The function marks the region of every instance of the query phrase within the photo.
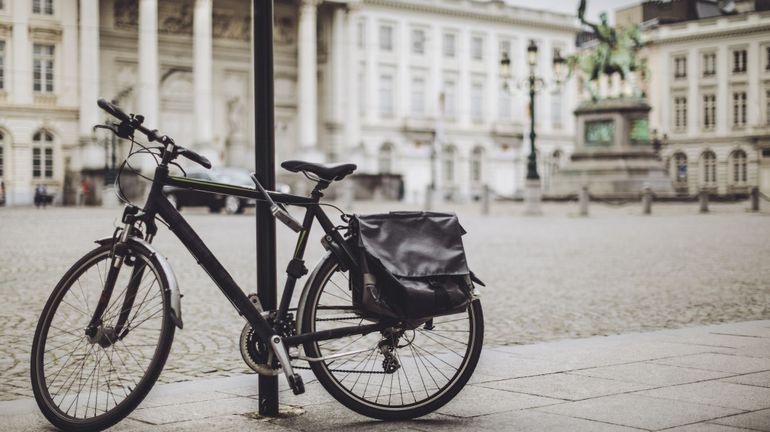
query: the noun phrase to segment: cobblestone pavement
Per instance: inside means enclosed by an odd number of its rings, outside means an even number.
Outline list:
[[[547,204],[543,218],[523,218],[521,204],[494,204],[491,216],[481,216],[477,205],[454,206],[468,232],[465,241],[471,267],[489,286],[482,290],[486,319],[486,344],[508,345],[555,339],[770,318],[770,266],[766,265],[770,250],[770,215],[746,213],[744,204],[712,205],[710,215],[697,215],[697,204],[655,205],[653,216],[642,216],[637,205],[614,207],[594,205],[588,218],[576,217],[576,204]],[[0,401],[30,396],[28,365],[31,342],[38,316],[53,286],[74,261],[95,246],[91,240],[111,234],[121,210],[60,208],[37,210],[26,208],[1,208],[0,215],[0,371],[2,378]],[[170,259],[183,293],[184,330],[178,331],[161,381],[171,382],[247,372],[236,345],[243,322],[180,243],[163,228],[154,245]],[[247,293],[255,291],[254,213],[236,216],[212,215],[194,209],[183,213]],[[279,275],[294,244],[292,233],[279,226]],[[322,252],[316,231],[308,247],[307,262],[311,269]],[[355,211],[364,212],[396,209],[394,205],[357,204]]]

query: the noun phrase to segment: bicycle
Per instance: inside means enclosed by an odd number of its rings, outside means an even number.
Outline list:
[[[161,221],[183,243],[246,322],[240,338],[242,356],[249,367],[259,374],[284,375],[295,395],[305,392],[296,361],[305,361],[325,390],[345,406],[365,416],[387,420],[408,419],[428,414],[450,401],[466,385],[480,357],[484,328],[482,308],[476,290],[469,306],[460,314],[441,316],[417,323],[365,316],[351,301],[349,273],[360,268],[348,243],[346,225],[336,226],[322,209],[323,190],[355,171],[354,164],[319,164],[289,160],[281,165],[291,172],[300,172],[316,183],[309,197],[266,191],[254,174],[255,189],[170,175],[169,168],[180,155],[209,169],[212,164],[201,155],[177,145],[171,138],[144,127],[142,115],[129,115],[101,98],[98,105],[121,122],[100,126],[135,144],[134,135],[138,131],[161,146],[130,152],[126,160],[136,153],[151,153],[158,160],[144,209],[128,203],[123,212],[121,226],[111,236],[97,240],[98,246],[75,263],[55,287],[42,312],[34,336],[31,357],[31,379],[35,399],[44,416],[58,428],[83,431],[103,429],[117,423],[138,406],[158,379],[168,356],[176,328],[182,329],[181,294],[173,272],[165,258],[151,245]],[[161,191],[167,185],[267,202],[275,218],[299,234],[293,256],[287,267],[284,289],[277,310],[263,310],[257,295],[245,293]],[[309,276],[296,308],[289,308],[296,282],[308,272],[303,259],[310,229],[316,219],[325,233],[321,241],[327,252]],[[287,205],[305,207],[304,219],[300,223],[285,210]]]

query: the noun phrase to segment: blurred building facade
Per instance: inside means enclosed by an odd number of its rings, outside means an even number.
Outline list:
[[[538,75],[551,82],[551,60],[556,49],[564,56],[572,52],[577,28],[572,16],[506,6],[503,2],[433,0],[275,1],[275,37],[276,152],[278,161],[292,158],[357,162],[361,173],[402,175],[407,199],[417,199],[434,177],[438,189],[463,200],[488,184],[498,193],[510,195],[522,186],[527,148],[521,140],[528,133],[527,96],[524,91],[505,92],[498,73],[502,52],[510,54],[517,77],[526,77],[526,44],[533,39],[539,44]],[[112,99],[128,111],[145,114],[145,123],[175,138],[177,142],[203,152],[218,165],[253,166],[250,27],[250,0],[0,0],[0,172],[10,204],[31,203],[35,185],[45,184],[58,201],[74,202],[81,179],[89,179],[92,192],[99,189],[112,152],[109,140],[91,129],[108,118],[94,103],[98,97]],[[541,171],[547,189],[549,174],[571,153],[574,130],[572,113],[577,95],[573,85],[569,83],[541,90],[536,103]],[[118,142],[116,160],[122,161],[128,146]]]
[[[672,2],[651,2],[621,10],[617,22],[632,23],[634,19],[644,19],[646,47],[643,54],[647,59],[651,73],[647,88],[647,94],[651,107],[650,124],[662,141],[661,156],[667,164],[675,188],[679,193],[692,195],[702,190],[721,195],[747,194],[751,187],[758,186],[766,194],[770,194],[770,14],[764,1],[717,2],[680,0]],[[654,13],[663,7],[660,18]]]

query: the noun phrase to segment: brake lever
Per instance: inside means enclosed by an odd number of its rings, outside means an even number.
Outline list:
[[[119,137],[125,139],[131,139],[133,132],[133,128],[128,124],[122,122],[118,124],[114,123],[110,125],[98,124],[92,127],[93,132],[98,129],[105,129],[109,130]]]

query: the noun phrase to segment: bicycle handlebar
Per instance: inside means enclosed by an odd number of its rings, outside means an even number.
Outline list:
[[[171,138],[164,135],[159,135],[158,130],[151,130],[143,126],[144,117],[140,115],[128,115],[117,106],[100,97],[97,102],[98,106],[114,117],[122,122],[115,131],[118,135],[127,138],[131,135],[131,130],[136,130],[144,134],[150,142],[156,141],[160,142],[165,146],[169,144],[173,145],[173,153],[183,156],[192,161],[208,169],[212,167],[211,163],[207,158],[192,150],[176,145]]]
[[[114,117],[124,122],[130,122],[130,117],[124,112],[119,108],[113,104],[102,98],[99,98],[97,102],[98,106],[110,114]]]

